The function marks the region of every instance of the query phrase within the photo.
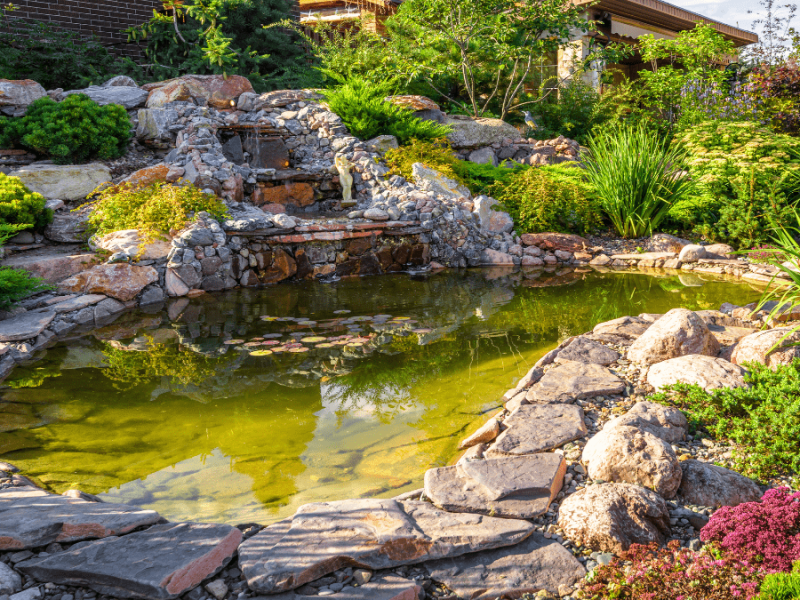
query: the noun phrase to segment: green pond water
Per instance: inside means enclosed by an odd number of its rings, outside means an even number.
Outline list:
[[[455,460],[458,441],[485,421],[487,413],[500,407],[499,398],[546,352],[566,337],[587,331],[596,323],[629,314],[661,313],[678,306],[713,310],[726,301],[742,304],[755,300],[760,292],[747,284],[685,276],[586,273],[528,274],[498,270],[473,270],[465,272],[410,276],[406,274],[344,280],[332,284],[300,283],[171,301],[161,312],[127,314],[103,329],[57,344],[31,365],[18,367],[0,388],[0,456],[55,492],[73,488],[100,495],[104,500],[153,508],[170,520],[268,523],[289,516],[303,503],[366,496],[389,496],[420,487],[425,470]]]

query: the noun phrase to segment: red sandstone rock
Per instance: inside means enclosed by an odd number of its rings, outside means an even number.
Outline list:
[[[95,293],[104,294],[122,301],[126,302],[134,299],[144,287],[158,280],[158,272],[151,266],[135,266],[125,263],[99,265],[64,280],[59,284],[59,291],[69,293]]]
[[[236,99],[243,93],[255,91],[247,78],[236,75],[225,77],[221,75],[187,75],[179,78],[144,85],[142,88],[150,92],[147,102],[147,108],[157,108],[171,102],[195,99],[205,99],[209,105],[219,109],[232,108],[235,104]]]

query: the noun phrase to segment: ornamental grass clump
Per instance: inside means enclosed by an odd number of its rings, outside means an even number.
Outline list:
[[[588,141],[590,153],[585,162],[586,172],[600,205],[618,234],[627,238],[640,237],[652,234],[667,215],[670,206],[686,197],[692,191],[692,183],[680,169],[685,153],[679,146],[668,144],[643,125],[623,126],[595,133]]]
[[[583,585],[584,598],[591,600],[619,599],[624,600],[749,600],[757,597],[759,584],[763,576],[754,564],[730,554],[718,554],[708,547],[697,553],[681,547],[679,541],[673,540],[663,549],[654,543],[647,546],[635,544],[621,558],[614,558],[609,565],[599,566]]]
[[[720,549],[758,565],[764,572],[791,572],[793,562],[800,560],[800,492],[792,493],[788,487],[766,490],[760,502],[747,502],[734,507],[724,506],[714,513],[708,523],[700,532],[700,536],[703,541],[715,543]]]

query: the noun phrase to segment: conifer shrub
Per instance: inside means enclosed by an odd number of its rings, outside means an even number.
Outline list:
[[[797,600],[800,596],[800,561],[794,563],[793,571],[790,573],[775,573],[767,575],[761,585],[760,590],[759,600]]]
[[[450,132],[449,128],[432,121],[425,121],[415,117],[410,109],[387,102],[385,98],[393,93],[389,82],[375,84],[359,78],[354,78],[335,88],[326,91],[325,95],[331,110],[341,117],[351,134],[361,139],[368,139],[381,135],[394,135],[402,146],[413,139],[424,140],[431,140],[444,137]]]
[[[150,242],[167,233],[185,228],[194,218],[197,212],[205,211],[219,221],[227,216],[227,209],[224,203],[214,195],[206,194],[191,184],[174,185],[161,182],[157,182],[149,186],[141,187],[132,184],[110,187],[100,192],[98,199],[89,218],[89,231],[94,234],[103,235],[116,231],[128,229],[138,229],[143,243]]]
[[[67,96],[60,104],[47,97],[38,99],[29,106],[25,116],[18,118],[0,118],[0,148],[21,147],[31,150],[40,156],[51,159],[58,164],[82,163],[92,159],[113,159],[122,156],[126,151],[130,136],[131,123],[123,106],[113,104],[100,106],[84,94]]]
[[[29,228],[41,229],[52,221],[53,215],[52,211],[45,208],[46,200],[42,195],[30,191],[18,177],[10,177],[0,172],[0,225],[13,226],[6,229],[10,234]]]
[[[11,307],[18,301],[37,292],[52,288],[40,279],[33,276],[27,271],[8,267],[0,267],[0,310],[5,310]]]

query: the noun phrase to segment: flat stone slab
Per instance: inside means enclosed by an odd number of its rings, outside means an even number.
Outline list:
[[[602,395],[623,393],[625,386],[625,382],[605,367],[597,364],[585,363],[573,361],[562,361],[559,365],[548,370],[538,382],[531,387],[526,396],[526,400],[530,403],[569,403],[579,399]]]
[[[433,580],[444,584],[461,598],[473,600],[494,600],[498,598],[518,598],[526,593],[535,593],[544,589],[557,596],[562,585],[572,587],[586,575],[585,569],[571,553],[554,540],[549,540],[539,533],[535,533],[523,542],[512,547],[476,553],[456,560],[450,558],[427,563],[425,566]]]
[[[292,519],[271,525],[243,543],[239,549],[239,563],[250,589],[258,593],[274,594],[299,587],[343,567],[355,565],[373,570],[389,568],[515,544],[530,536],[534,526],[526,521],[488,517],[472,514],[445,512],[426,502],[388,499],[358,499],[303,505]]]
[[[52,311],[45,311],[43,312],[29,312],[1,321],[0,322],[0,342],[10,342],[21,341],[34,338],[40,334],[52,321],[55,317],[56,313]]]
[[[678,257],[678,254],[674,252],[646,252],[642,253],[638,253],[616,254],[609,257],[613,260],[633,260],[637,261],[646,260],[666,260]]]
[[[531,519],[546,512],[550,504],[561,489],[566,468],[566,462],[560,454],[545,453],[485,460],[462,461],[456,466],[431,469],[425,475],[425,493],[435,505],[447,511],[473,513],[512,518]]]
[[[506,429],[489,448],[486,453],[486,458],[496,458],[501,456],[534,454],[551,450],[570,441],[586,436],[588,431],[584,422],[584,413],[582,407],[575,405],[554,403],[537,405],[522,405],[505,420]]]
[[[63,302],[58,303],[51,306],[52,310],[58,313],[64,313],[82,309],[95,304],[107,298],[107,296],[100,294],[88,294],[72,298]]]
[[[566,347],[559,351],[555,358],[557,362],[571,361],[595,364],[606,366],[621,358],[619,353],[598,342],[583,336],[578,336],[571,341]]]
[[[38,580],[64,585],[88,586],[100,593],[116,597],[161,600],[173,599],[197,586],[205,579],[214,575],[226,566],[236,551],[242,539],[241,531],[229,525],[194,523],[167,523],[124,536],[95,541],[81,547],[42,558],[35,558],[18,564],[17,568]]]
[[[139,527],[156,523],[160,518],[159,513],[122,504],[97,503],[55,495],[30,487],[23,487],[0,491],[0,550],[19,550],[43,546],[53,542],[69,542],[120,535]]]
[[[629,345],[642,334],[653,323],[640,317],[627,316],[602,323],[595,326],[592,332],[588,337],[595,340],[622,345]]]
[[[392,575],[371,579],[369,582],[358,587],[346,586],[342,591],[335,593],[335,600],[419,600],[425,597],[423,588],[411,580]],[[308,600],[310,596],[297,594],[291,591],[268,596],[268,600]]]

